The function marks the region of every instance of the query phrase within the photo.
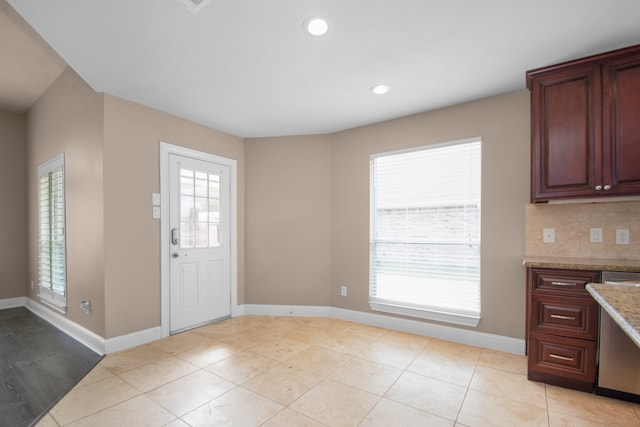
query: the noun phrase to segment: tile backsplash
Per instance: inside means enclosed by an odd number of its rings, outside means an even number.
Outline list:
[[[640,259],[640,201],[625,201],[619,202],[579,203],[559,204],[526,204],[526,240],[525,255],[530,256],[583,258],[616,259]],[[616,229],[629,230],[629,245],[616,245]],[[603,243],[590,243],[590,228],[602,228]],[[543,231],[546,227],[555,229],[555,243],[543,243]]]

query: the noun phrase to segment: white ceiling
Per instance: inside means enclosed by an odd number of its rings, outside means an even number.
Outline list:
[[[605,51],[640,43],[640,0],[213,0],[197,14],[190,13],[174,0],[7,0],[11,5],[94,90],[125,98],[242,137],[328,133],[525,88],[525,70]],[[303,32],[304,19],[319,14],[331,20],[331,31],[323,37],[314,37]],[[392,90],[385,96],[372,96],[369,89],[378,82],[390,85]]]

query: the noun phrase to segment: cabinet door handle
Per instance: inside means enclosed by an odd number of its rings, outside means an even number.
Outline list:
[[[549,357],[565,361],[574,361],[574,358],[570,357],[563,356],[551,353],[550,352]]]
[[[556,314],[551,314],[550,317],[552,318],[566,320],[575,320],[575,317],[573,316],[560,315]]]
[[[595,188],[595,190],[599,191],[602,190],[602,185],[596,185]]]
[[[606,191],[611,189],[612,187],[612,186],[608,184],[606,185],[602,188]]]
[[[564,282],[556,281],[552,281],[551,284],[557,286],[576,286],[576,283],[570,282]]]

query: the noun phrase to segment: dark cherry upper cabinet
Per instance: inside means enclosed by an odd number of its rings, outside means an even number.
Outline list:
[[[527,71],[527,86],[531,90],[532,140],[531,202],[540,202],[559,199],[640,195],[640,45],[539,69]]]

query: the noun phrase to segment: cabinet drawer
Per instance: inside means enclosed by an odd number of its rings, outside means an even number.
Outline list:
[[[600,281],[600,271],[570,270],[565,271],[550,269],[531,268],[529,272],[530,278],[531,292],[573,295],[589,295],[585,288],[586,284]]]
[[[596,301],[591,298],[575,298],[560,296],[533,294],[531,298],[531,320],[530,325],[531,331],[594,341],[597,339],[599,306]]]
[[[544,374],[553,375],[586,383],[592,384],[595,380],[596,360],[596,342],[574,339],[532,332],[529,336],[530,342],[528,361],[528,368],[530,372],[536,372]]]

